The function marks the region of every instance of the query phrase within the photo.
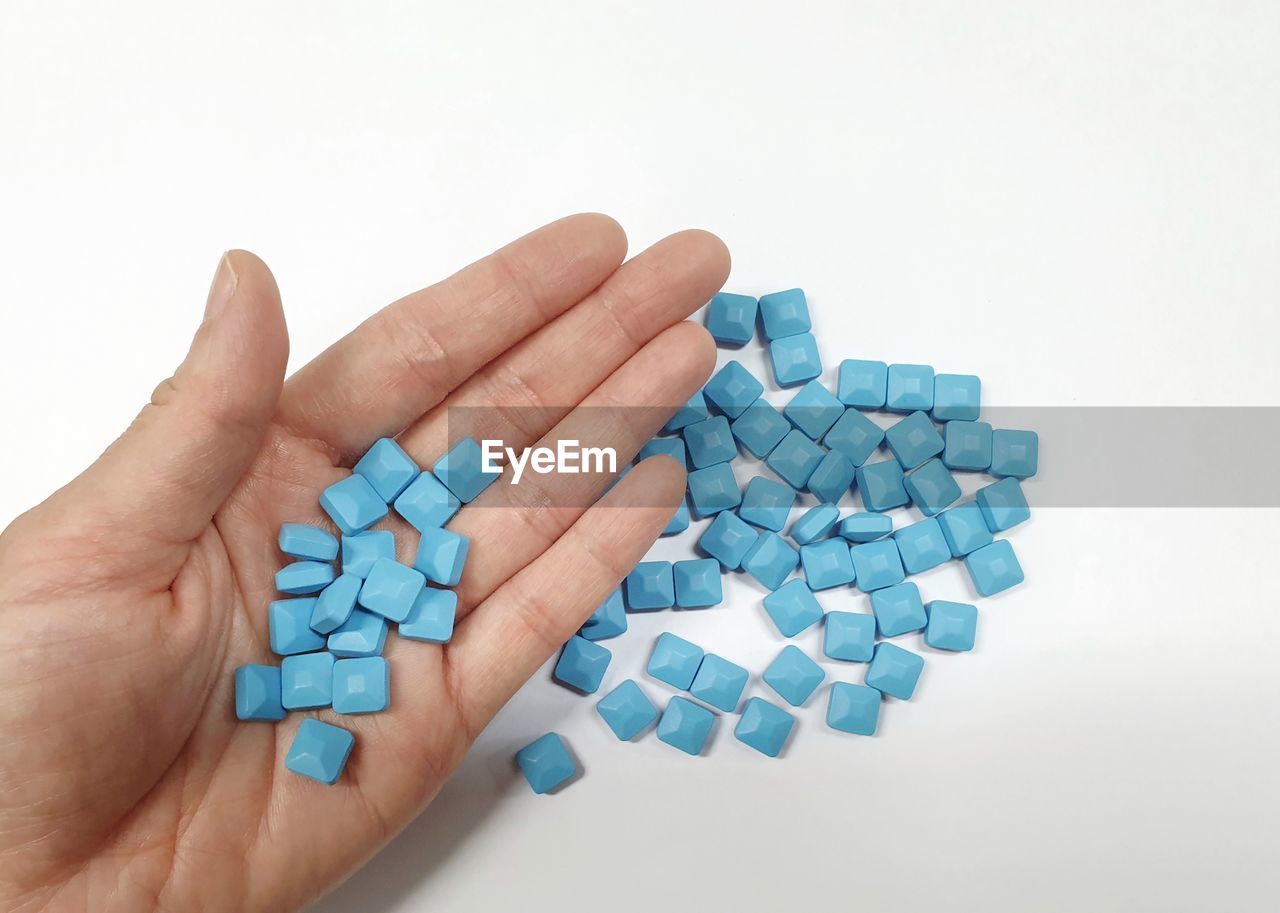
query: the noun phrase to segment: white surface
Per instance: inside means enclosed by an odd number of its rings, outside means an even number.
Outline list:
[[[5,433],[0,524],[33,504],[95,457],[182,356],[220,251],[242,245],[263,254],[283,286],[297,366],[380,304],[438,277],[522,231],[571,210],[603,209],[624,222],[635,249],[690,224],[718,231],[736,256],[730,289],[759,292],[801,283],[809,290],[828,366],[848,354],[980,372],[989,404],[1278,404],[1275,346],[1280,264],[1280,13],[1273,3],[649,3],[351,4],[347,3],[87,4],[6,0],[0,7],[0,242],[4,266],[0,367]],[[916,701],[887,705],[876,739],[841,738],[823,727],[821,698],[806,708],[785,761],[767,761],[734,741],[722,720],[709,758],[688,759],[652,739],[619,745],[582,700],[538,677],[497,720],[426,816],[318,909],[335,911],[736,909],[1159,910],[1261,910],[1276,892],[1279,615],[1266,570],[1274,565],[1275,511],[1118,511],[1047,509],[1013,536],[1029,575],[1027,586],[981,605],[980,647],[971,656],[930,656]],[[639,673],[650,638],[664,625],[759,671],[777,649],[752,588],[739,582],[721,610],[639,617],[616,650],[608,684]],[[511,751],[552,726],[567,735],[589,774],[556,798],[533,797],[511,770]],[[955,568],[925,577],[926,597],[968,592]],[[860,669],[826,664],[829,674],[858,681]]]

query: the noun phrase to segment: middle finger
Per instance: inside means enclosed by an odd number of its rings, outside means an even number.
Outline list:
[[[728,251],[718,237],[703,231],[689,230],[667,237],[620,267],[604,284],[581,302],[486,366],[410,427],[400,438],[401,447],[427,468],[462,434],[497,440],[518,449],[534,443],[595,388],[659,333],[689,316],[723,286],[729,267]],[[450,428],[451,416],[466,429]]]

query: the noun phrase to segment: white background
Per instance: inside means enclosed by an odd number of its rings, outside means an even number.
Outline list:
[[[296,367],[381,304],[437,278],[535,225],[574,210],[601,209],[623,221],[636,251],[672,230],[696,225],[720,233],[735,255],[729,289],[757,293],[799,284],[808,290],[826,365],[852,355],[981,373],[987,402],[1000,405],[1276,405],[1280,217],[1280,9],[1268,2],[757,2],[259,3],[83,3],[0,1],[1,524],[35,503],[94,458],[182,357],[220,251],[245,246],[267,259],[283,287]],[[1029,582],[981,605],[979,648],[969,656],[929,655],[915,700],[887,703],[876,738],[843,737],[824,728],[825,691],[809,702],[783,760],[767,760],[734,741],[723,719],[707,758],[690,759],[649,737],[617,743],[584,700],[538,676],[501,715],[427,814],[318,908],[326,912],[731,909],[1251,911],[1270,907],[1280,884],[1276,862],[1280,614],[1274,597],[1275,511],[1054,509],[1013,533]],[[725,606],[706,612],[633,617],[605,685],[639,674],[653,635],[668,627],[759,672],[778,649],[752,585],[735,580]],[[534,797],[513,772],[511,752],[554,726],[586,764],[587,776],[555,797]],[[925,598],[966,598],[967,582],[953,567],[924,577]],[[1240,465],[1223,441],[1223,471],[1274,473],[1277,467]],[[860,681],[861,669],[827,662],[829,676]],[[1052,441],[1044,441],[1042,473],[1053,473]],[[668,692],[640,676],[655,700]]]

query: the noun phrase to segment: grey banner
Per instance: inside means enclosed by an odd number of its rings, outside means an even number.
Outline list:
[[[996,428],[1036,431],[1039,437],[1039,470],[1023,487],[1033,507],[1177,508],[1280,507],[1280,407],[994,407],[984,409],[980,419]],[[559,440],[577,440],[581,448],[615,448],[619,469],[630,463],[637,443],[651,429],[662,428],[672,407],[518,407],[454,407],[448,413],[450,443],[465,436],[498,441],[517,452],[535,446],[555,448]],[[534,488],[539,502],[549,506],[578,506],[593,502],[609,481],[598,473],[536,472],[530,459],[518,486]],[[772,475],[763,464],[742,451],[732,465],[741,488],[756,474]],[[967,495],[991,479],[985,472],[954,473]],[[877,424],[888,428],[903,417],[886,413],[865,413]],[[869,461],[893,458],[883,444]],[[502,484],[511,485],[515,469],[508,465]],[[857,507],[856,493],[841,506]]]

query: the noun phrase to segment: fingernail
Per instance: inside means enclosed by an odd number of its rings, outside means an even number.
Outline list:
[[[204,314],[204,323],[217,318],[224,309],[234,293],[238,282],[238,278],[231,264],[228,254],[224,253],[219,263],[210,289]]]

